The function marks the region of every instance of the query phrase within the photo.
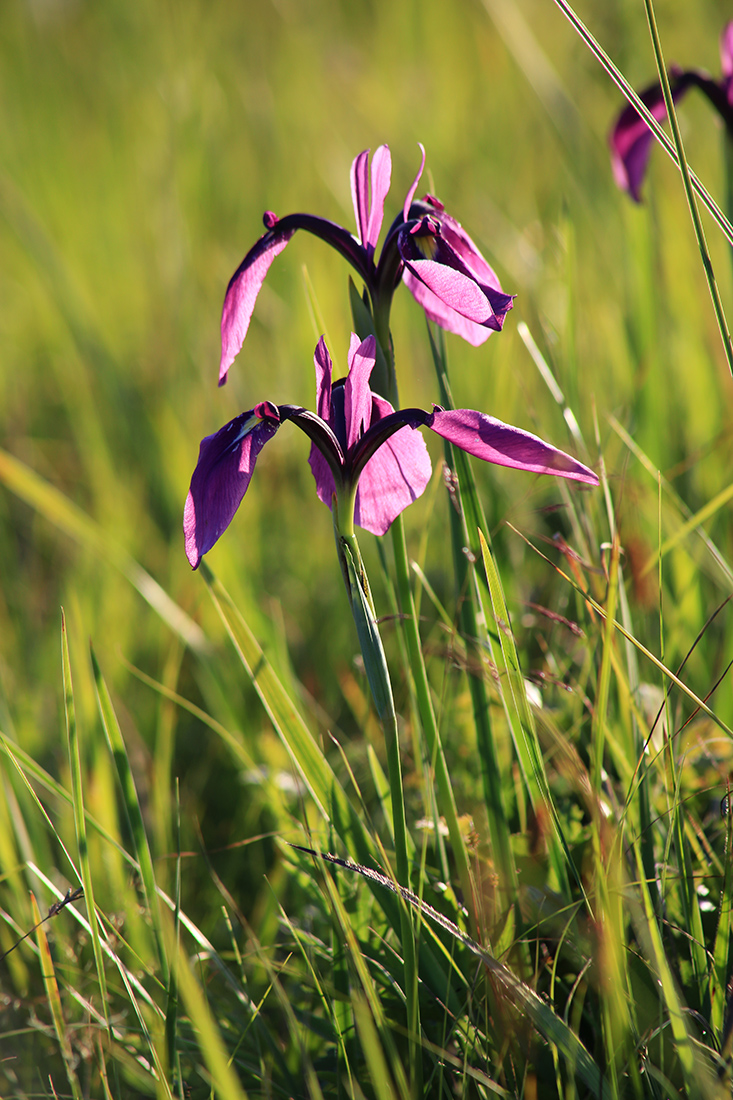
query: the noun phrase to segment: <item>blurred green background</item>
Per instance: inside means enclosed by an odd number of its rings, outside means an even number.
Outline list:
[[[315,212],[353,226],[348,167],[358,151],[388,141],[395,165],[385,221],[398,211],[425,144],[429,184],[474,236],[517,299],[503,334],[477,351],[449,339],[457,400],[566,443],[563,424],[515,331],[523,318],[550,359],[589,440],[595,406],[611,479],[622,478],[627,458],[604,419],[613,410],[663,471],[691,459],[689,504],[719,490],[720,434],[730,423],[730,389],[681,188],[664,154],[655,151],[646,207],[636,210],[612,182],[605,140],[621,97],[553,3],[546,2],[356,3],[86,3],[69,0],[6,0],[0,11],[2,125],[0,129],[0,418],[3,447],[85,511],[113,543],[130,554],[216,638],[222,635],[182,552],[181,513],[200,438],[260,399],[313,403],[312,351],[323,323],[337,364],[343,369],[351,324],[344,265],[326,246],[300,234],[274,264],[258,302],[248,339],[225,389],[216,389],[219,310],[228,278],[260,232],[263,210]],[[171,632],[105,556],[72,539],[9,490],[0,491],[0,714],[3,728],[34,754],[60,753],[59,606],[64,603],[79,641],[91,636],[113,686],[124,695],[143,752],[154,737],[158,700],[128,674],[126,660],[161,678],[174,641]],[[305,439],[284,431],[263,457],[245,506],[209,561],[275,647],[285,637],[301,681],[339,716],[338,672],[356,648],[333,552],[330,519],[313,495]],[[597,37],[636,86],[652,80],[654,69],[642,5],[630,2],[578,7]],[[668,59],[718,70],[717,44],[727,5],[675,3],[660,3],[658,15]],[[427,404],[437,397],[421,313],[405,292],[396,298],[393,327],[404,404]],[[689,156],[715,195],[721,193],[720,130],[706,104],[689,96],[682,115]],[[481,469],[489,516],[529,526],[541,488]],[[204,733],[194,727],[178,740],[184,766],[208,756]],[[731,288],[725,248],[714,233],[710,242],[725,296]],[[641,503],[630,480],[621,513],[633,529]],[[421,531],[431,511],[422,503],[407,514],[408,530]],[[439,495],[433,534],[440,545],[445,503]],[[306,282],[312,285],[322,320],[312,320]],[[514,567],[525,559],[513,544]]]
[[[66,776],[59,638],[60,605],[65,606],[78,672],[81,731],[97,723],[85,661],[91,637],[114,695],[141,788],[153,803],[179,776],[186,845],[195,844],[194,821],[211,849],[271,828],[267,795],[235,768],[222,744],[193,716],[169,710],[130,665],[191,699],[243,735],[254,764],[278,760],[266,718],[241,676],[201,582],[182,553],[181,515],[200,438],[261,399],[313,405],[313,348],[323,327],[336,363],[343,371],[351,324],[344,264],[328,247],[301,233],[275,262],[258,301],[248,339],[224,389],[217,389],[220,308],[227,280],[262,231],[262,212],[314,212],[353,227],[348,167],[359,150],[389,143],[394,178],[384,221],[396,215],[426,147],[428,187],[468,229],[517,300],[503,332],[478,351],[448,338],[456,401],[540,433],[560,446],[569,446],[565,425],[516,331],[524,320],[556,373],[596,458],[596,424],[632,569],[657,548],[657,491],[608,424],[612,412],[695,510],[729,484],[731,388],[680,183],[670,162],[655,149],[644,207],[636,208],[614,187],[606,136],[622,98],[551,0],[469,0],[177,2],[4,0],[0,9],[0,445],[43,480],[34,507],[16,466],[2,465],[0,493],[0,728],[55,775]],[[267,647],[267,654],[329,728],[358,732],[346,691],[357,646],[336,561],[330,517],[313,493],[305,437],[284,430],[262,458],[246,503],[209,560]],[[518,615],[535,582],[536,560],[500,526],[507,519],[534,537],[553,534],[542,509],[556,498],[551,487],[493,469],[477,469],[506,584]],[[723,1],[659,0],[657,13],[667,60],[719,71],[718,36],[730,10]],[[578,3],[578,13],[635,86],[652,81],[654,64],[641,2]],[[401,291],[392,314],[402,403],[428,406],[437,396],[421,310]],[[680,661],[713,604],[693,554],[672,562],[666,636],[670,666]],[[445,499],[437,482],[405,518],[412,554],[429,528],[426,570],[440,597],[452,601]],[[722,194],[721,128],[705,103],[689,96],[681,113],[688,157],[714,195]],[[207,634],[208,649],[193,654],[119,569],[133,558]],[[216,865],[250,910],[273,855],[265,844]],[[43,484],[55,488],[94,522],[75,539]],[[731,301],[729,250],[712,230],[709,242],[725,302]],[[726,511],[712,520],[712,534],[729,556],[733,548]],[[88,798],[102,820],[112,789],[101,781]],[[373,539],[363,546],[382,601]],[[470,811],[474,775],[456,779]],[[655,586],[638,605],[654,624]],[[193,897],[199,872],[192,868],[185,889]],[[725,713],[731,689],[717,696]],[[171,839],[157,837],[159,856]]]

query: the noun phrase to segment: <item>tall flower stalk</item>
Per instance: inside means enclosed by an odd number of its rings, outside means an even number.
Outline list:
[[[300,228],[323,239],[343,255],[365,283],[362,296],[351,283],[352,313],[360,336],[352,334],[346,378],[333,381],[331,357],[322,337],[315,351],[316,411],[263,400],[202,441],[185,508],[184,529],[187,557],[195,569],[231,523],[251,483],[260,450],[290,421],[311,439],[309,462],[319,500],[331,509],[337,552],[371,693],[386,738],[397,882],[409,889],[410,869],[397,714],[375,607],[355,532],[358,526],[380,537],[391,530],[402,621],[428,756],[434,765],[440,811],[446,819],[473,930],[478,931],[477,906],[454,797],[432,701],[413,598],[402,512],[420,497],[431,478],[431,461],[418,429],[426,427],[454,448],[497,465],[597,485],[596,475],[579,461],[526,432],[471,409],[400,409],[389,319],[393,294],[402,280],[430,320],[477,346],[501,327],[512,302],[469,236],[433,195],[414,200],[425,157],[376,260],[376,251],[391,174],[389,150],[382,145],[370,163],[368,150],[354,160],[351,175],[357,237],[338,224],[310,214],[265,215],[266,231],[240,264],[227,288],[222,315],[222,351],[219,380],[222,385],[246,335],[260,289],[272,262]],[[415,945],[410,916],[403,906],[400,917],[413,1086],[420,1078],[419,1018]],[[515,881],[508,832],[501,810],[501,791],[494,785],[486,788],[494,846],[503,885],[510,893]],[[490,774],[499,776],[489,728],[482,737],[481,750]],[[485,701],[476,708],[489,714]]]

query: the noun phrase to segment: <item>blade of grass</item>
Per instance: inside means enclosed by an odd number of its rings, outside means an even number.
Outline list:
[[[655,14],[653,0],[644,0],[648,23],[659,76],[676,152],[686,198],[719,330],[730,372],[733,376],[733,345],[711,258],[708,249],[704,231],[693,189],[690,171],[686,158],[675,106],[665,62]]]
[[[534,807],[545,806],[552,820],[557,843],[550,846],[550,857],[563,897],[569,898],[570,894],[567,867],[571,869],[584,897],[585,892],[577,874],[551,792],[534,720],[528,699],[507,609],[496,565],[483,532],[479,528],[478,535],[489,591],[492,611],[498,635],[503,668],[509,691],[505,706],[511,718],[517,754]]]
[[[641,894],[642,912],[637,915],[636,926],[647,945],[647,954],[655,969],[668,1014],[675,1045],[686,1086],[686,1095],[692,1100],[700,1096],[712,1100],[716,1093],[711,1073],[698,1055],[687,1027],[685,1013],[666,955],[639,852],[635,845],[634,850],[638,880],[637,885]]]
[[[727,816],[726,844],[723,862],[723,878],[718,907],[717,921],[713,952],[714,977],[711,994],[711,1024],[716,1034],[721,1038],[724,1024],[728,979],[729,953],[733,906],[732,892],[733,872],[733,861],[731,857],[731,845],[733,837],[733,816],[730,812]]]
[[[56,974],[45,930],[35,896],[31,892],[31,902],[34,921],[37,925],[36,936],[39,952],[42,976],[57,1038],[64,1062],[68,1081],[74,1100],[82,1100],[83,1095],[73,1063],[73,1054],[67,1031]]]
[[[100,938],[100,931],[95,904],[92,872],[87,839],[81,765],[81,754],[73,690],[65,615],[62,608],[61,620],[62,661],[67,739],[71,778],[75,830],[85,901],[89,918],[92,943],[103,1010],[107,1024],[107,1031],[111,1034],[106,978]]]
[[[146,903],[148,909],[164,985],[168,986],[170,974],[162,937],[160,909],[152,858],[133,775],[123,737],[108,690],[93,648],[90,649],[98,707],[110,752],[114,761],[122,794],[123,804],[132,839],[135,857],[140,868],[141,880]]]
[[[171,927],[166,929],[166,945],[171,958],[176,957],[176,970],[179,990],[194,1029],[198,1048],[208,1071],[212,1086],[212,1093],[223,1100],[246,1100],[247,1094],[243,1088],[233,1068],[218,1025],[201,987],[195,977],[187,957],[181,946],[176,944],[175,930]]]
[[[330,902],[333,907],[352,962],[355,968],[375,1026],[383,1045],[386,1049],[394,1080],[397,1082],[398,1094],[403,1100],[410,1100],[411,1093],[404,1070],[390,1033],[386,1017],[363,953],[357,940],[350,920],[332,877],[326,872],[324,879]],[[403,891],[397,888],[394,892],[401,896]],[[419,1044],[419,1035],[412,1037]]]
[[[428,757],[434,770],[438,791],[438,805],[447,825],[459,879],[468,906],[473,928],[477,927],[477,901],[471,877],[465,842],[461,833],[455,799],[431,696],[410,581],[410,570],[402,518],[398,516],[390,528],[394,553],[398,592],[402,613],[401,623],[406,638],[410,668],[412,672],[421,724],[425,737]]]
[[[237,653],[277,733],[325,821],[332,824],[347,847],[362,853],[367,862],[376,858],[376,850],[357,812],[346,795],[312,734],[279,680],[241,614],[206,563],[202,562],[200,569],[213,603],[225,626]]]
[[[377,1100],[395,1100],[396,1093],[372,1015],[366,1001],[355,993],[352,997],[352,1004],[356,1026],[369,1077],[373,1083]]]

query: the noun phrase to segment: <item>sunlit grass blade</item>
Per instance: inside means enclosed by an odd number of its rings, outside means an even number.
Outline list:
[[[733,861],[731,857],[731,848],[733,829],[733,816],[729,812],[727,819],[726,842],[723,865],[723,877],[719,900],[713,954],[714,977],[712,982],[710,1015],[711,1023],[715,1033],[722,1038],[729,976],[729,949],[732,926],[733,902]]]
[[[92,647],[91,655],[98,705],[108,745],[114,761],[122,793],[122,799],[134,848],[135,857],[140,868],[141,880],[156,945],[163,983],[167,986],[169,981],[169,968],[164,946],[159,902],[151,853],[135,784],[124,740],[105,681]]]
[[[92,871],[87,838],[81,765],[81,755],[74,697],[65,616],[62,608],[61,634],[62,644],[62,660],[67,740],[71,779],[75,830],[85,899],[88,915],[102,1007],[107,1023],[107,1030],[111,1030],[105,969],[95,902]]]
[[[606,600],[606,611],[597,695],[594,708],[592,732],[592,749],[593,759],[592,780],[597,797],[600,797],[604,765],[604,751],[605,735],[611,678],[612,652],[615,640],[612,624],[615,618],[619,583],[619,556],[620,548],[618,538],[615,536],[611,549]]]
[[[153,577],[115,540],[73,502],[29,467],[7,452],[0,448],[0,481],[55,526],[119,570],[169,627],[192,649],[202,651],[208,649],[208,643],[201,629],[171,598]]]
[[[377,1100],[394,1100],[397,1095],[375,1025],[373,1017],[365,1000],[355,994],[352,998],[352,1003],[355,1021],[369,1077],[373,1083]]]
[[[57,1038],[66,1068],[67,1078],[74,1100],[82,1100],[83,1095],[73,1063],[73,1054],[69,1040],[53,960],[35,896],[31,895],[33,918],[37,925],[36,936],[43,980]]]
[[[206,564],[202,562],[200,569],[207,585],[213,602],[224,623],[237,653],[277,733],[316,804],[325,823],[332,825],[348,850],[357,853],[360,861],[378,864],[378,851],[364,826],[357,808],[351,803],[311,732],[279,680],[241,614]],[[400,928],[400,917],[396,908],[392,906],[388,915],[396,931]]]
[[[493,617],[499,642],[498,651],[501,655],[501,661],[496,660],[500,671],[500,687],[513,733],[516,752],[522,768],[524,779],[535,807],[545,806],[552,821],[557,842],[550,845],[550,855],[561,893],[569,898],[568,866],[574,869],[574,864],[569,854],[560,819],[554,804],[521,669],[508,613],[499,576],[491,550],[480,528],[478,536],[489,592]],[[508,697],[503,693],[502,672],[508,686]]]
[[[199,1050],[207,1069],[212,1089],[212,1094],[225,1100],[246,1100],[247,1095],[235,1072],[215,1018],[202,989],[192,971],[190,962],[180,945],[176,946],[175,936],[171,927],[167,945],[172,954],[177,951],[176,969],[181,998],[194,1029]]]
[[[648,949],[648,957],[654,968],[659,983],[664,1005],[668,1014],[676,1052],[686,1085],[686,1095],[692,1100],[699,1098],[712,1100],[718,1093],[710,1064],[705,1064],[694,1043],[686,1022],[687,1017],[666,955],[651,896],[638,849],[634,850],[642,910],[637,916],[636,925]]]
[[[389,1024],[387,1020],[362,951],[354,933],[349,917],[345,910],[333,878],[326,872],[324,876],[324,882],[352,963],[356,970],[364,997],[370,1013],[376,1032],[379,1036],[378,1042],[383,1046],[382,1057],[386,1057],[397,1085],[397,1094],[403,1100],[409,1100],[411,1092],[404,1069],[389,1030]],[[416,1035],[408,1037],[419,1046],[420,1036]],[[403,891],[394,889],[398,895],[403,896]]]
[[[666,539],[659,548],[644,565],[639,574],[641,579],[656,566],[658,561],[662,559],[693,532],[700,534],[707,543],[707,536],[702,526],[730,502],[733,497],[733,486],[726,486],[693,515],[686,520],[673,535]],[[716,554],[716,561],[720,564],[724,563]]]
[[[455,799],[433,704],[421,642],[411,585],[409,563],[402,516],[398,516],[390,528],[394,552],[398,594],[403,616],[402,625],[407,645],[409,664],[413,679],[422,729],[425,736],[428,758],[434,770],[437,787],[439,809],[445,818],[456,863],[458,875],[465,898],[470,901],[469,910],[471,919],[475,928],[478,910],[464,838],[461,833]]]
[[[549,365],[542,354],[526,322],[520,321],[517,326],[517,331],[554,400],[560,408],[567,427],[576,445],[585,454],[587,450],[583,436],[574,413],[567,402],[565,396],[556,379]]]

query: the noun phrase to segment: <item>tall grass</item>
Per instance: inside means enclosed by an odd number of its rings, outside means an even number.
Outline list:
[[[730,376],[678,170],[655,156],[640,209],[613,188],[605,138],[622,97],[559,7],[544,0],[382,4],[95,4],[11,0],[0,8],[0,333],[0,955],[0,1092],[4,1096],[303,1096],[722,1097],[731,1091],[731,822],[733,690]],[[312,350],[322,330],[337,356],[352,325],[346,275],[335,253],[297,237],[273,265],[228,387],[217,390],[218,320],[226,280],[259,233],[263,210],[317,212],[351,226],[348,166],[357,151],[388,140],[395,164],[387,217],[397,212],[425,144],[434,190],[474,236],[517,300],[503,330],[479,351],[431,331],[407,293],[397,293],[392,319],[402,404],[456,403],[522,425],[595,466],[603,485],[593,493],[476,463],[432,447],[435,479],[405,517],[408,576],[389,541],[362,537],[399,717],[410,884],[395,882],[393,787],[333,547],[331,519],[313,494],[303,440],[283,432],[264,456],[238,518],[195,576],[184,559],[179,522],[199,439],[259,399],[313,404]],[[643,3],[576,11],[633,88],[652,80],[656,69]],[[658,2],[655,16],[666,60],[714,70],[725,5]],[[724,194],[721,136],[704,104],[688,98],[678,112],[685,157],[714,200]],[[702,221],[723,308],[731,314],[730,247],[713,223]],[[413,928],[420,1032],[409,1027],[405,929]]]

